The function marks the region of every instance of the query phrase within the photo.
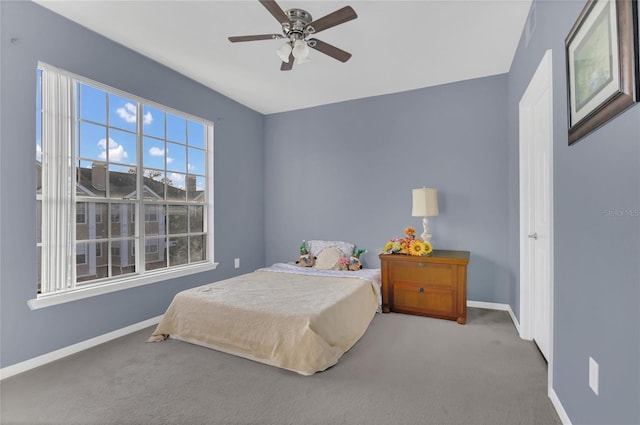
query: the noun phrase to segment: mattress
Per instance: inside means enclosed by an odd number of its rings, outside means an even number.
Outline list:
[[[162,341],[168,337],[203,346],[306,375],[322,371],[336,364],[342,355],[362,337],[380,306],[380,269],[352,271],[319,270],[280,263],[264,269],[183,291],[176,295],[148,341]]]

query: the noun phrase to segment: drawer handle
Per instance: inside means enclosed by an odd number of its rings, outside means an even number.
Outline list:
[[[424,288],[420,288],[419,291],[420,293],[424,293]]]

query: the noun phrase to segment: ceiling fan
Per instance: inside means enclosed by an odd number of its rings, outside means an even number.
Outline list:
[[[314,21],[311,14],[304,10],[295,8],[283,11],[275,0],[258,0],[276,18],[282,27],[282,34],[270,34],[239,36],[228,37],[230,42],[240,42],[275,39],[286,39],[286,43],[276,50],[276,54],[282,59],[281,70],[286,71],[291,70],[295,60],[298,64],[308,62],[310,47],[342,62],[346,62],[351,58],[351,54],[334,46],[308,36],[357,18],[357,14],[350,6],[346,6]]]

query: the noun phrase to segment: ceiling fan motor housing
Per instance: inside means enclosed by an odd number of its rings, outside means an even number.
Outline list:
[[[304,40],[309,33],[314,32],[313,28],[308,26],[313,20],[310,13],[301,9],[294,8],[284,11],[291,23],[287,25],[283,24],[283,34],[292,41],[300,39]]]

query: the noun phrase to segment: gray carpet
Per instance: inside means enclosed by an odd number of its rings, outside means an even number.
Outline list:
[[[520,340],[507,312],[469,308],[468,323],[463,326],[454,322],[400,314],[377,315],[363,338],[330,370],[307,377],[183,342],[170,340],[160,343],[145,343],[153,328],[137,332],[2,381],[0,387],[2,424],[276,424],[412,424],[492,424],[561,424],[560,420],[547,396],[547,368],[534,343]]]

